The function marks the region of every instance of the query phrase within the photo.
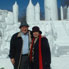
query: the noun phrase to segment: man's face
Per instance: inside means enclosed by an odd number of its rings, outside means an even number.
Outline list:
[[[39,32],[33,32],[34,39],[35,37],[36,39],[39,35]]]
[[[21,33],[22,31],[25,35],[28,31],[28,27],[27,26],[23,26],[22,28],[21,26]]]

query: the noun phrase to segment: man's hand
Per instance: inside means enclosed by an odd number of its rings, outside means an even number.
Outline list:
[[[15,62],[14,58],[11,59],[11,60],[11,61],[14,66]]]

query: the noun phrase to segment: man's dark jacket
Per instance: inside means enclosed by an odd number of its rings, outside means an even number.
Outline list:
[[[41,40],[41,47],[42,59],[43,65],[43,69],[50,69],[51,59],[51,54],[49,45],[48,41],[46,37],[42,37]],[[32,69],[39,69],[39,48],[38,50],[39,44],[39,38],[36,43],[34,45],[34,68]]]
[[[21,37],[20,32],[19,32],[15,34],[14,34],[11,39],[10,44],[10,49],[9,56],[12,60],[13,57],[15,60],[14,68],[17,69],[18,69],[18,68],[20,61],[21,52],[23,43],[23,41]]]

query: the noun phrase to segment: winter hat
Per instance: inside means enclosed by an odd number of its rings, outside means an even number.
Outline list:
[[[32,29],[32,32],[39,32],[41,34],[43,33],[41,32],[39,27],[38,26],[34,26]]]
[[[19,28],[20,28],[24,26],[30,27],[29,26],[26,21],[22,22],[21,23],[21,24]]]

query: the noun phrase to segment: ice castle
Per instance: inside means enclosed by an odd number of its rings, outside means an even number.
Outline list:
[[[27,21],[30,26],[29,30],[30,28],[30,31],[32,27],[36,25],[40,27],[40,28],[43,33],[42,35],[46,36],[48,38],[50,46],[52,57],[52,61],[51,65],[52,69],[57,69],[55,68],[60,69],[69,69],[68,65],[66,64],[69,64],[68,60],[69,62],[69,7],[65,7],[67,6],[63,7],[61,5],[60,10],[61,21],[60,19],[59,21],[58,15],[57,0],[44,0],[45,17],[45,20],[40,20],[40,6],[38,2],[35,6],[33,5],[31,0],[30,0],[28,6],[27,5],[26,15],[26,19]],[[9,69],[13,69],[13,67],[11,63],[9,58],[8,58],[10,43],[9,44],[12,35],[20,30],[19,29],[20,22],[18,22],[18,8],[19,10],[18,5],[16,1],[14,5],[13,4],[13,9],[12,13],[11,11],[4,10],[0,10],[0,62],[3,62],[1,63],[0,64],[1,67],[5,67],[5,69]],[[6,65],[9,64],[9,66]],[[61,65],[61,66],[58,65],[62,64]],[[6,64],[4,63],[7,62]],[[10,67],[11,65],[11,68]]]

